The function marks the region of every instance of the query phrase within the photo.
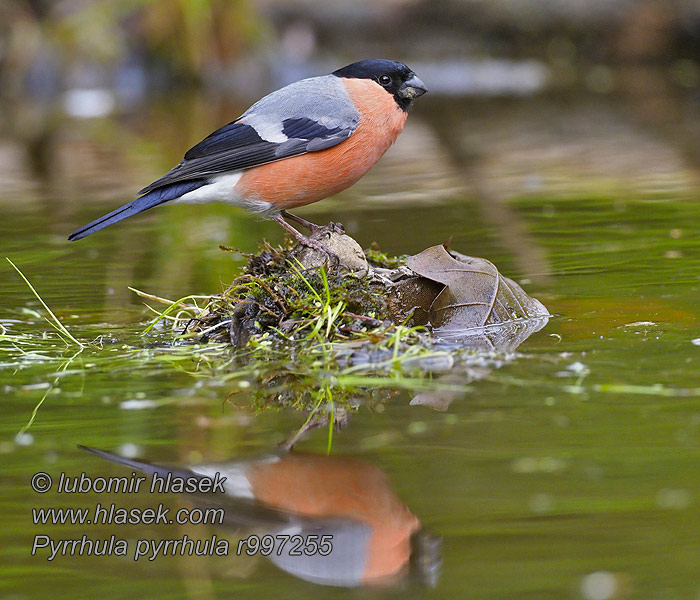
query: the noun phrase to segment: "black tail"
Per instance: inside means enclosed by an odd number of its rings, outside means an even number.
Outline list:
[[[136,200],[115,210],[86,225],[70,234],[68,238],[69,241],[75,241],[87,236],[108,226],[129,217],[155,205],[156,204],[139,209],[135,205]]]
[[[195,477],[201,479],[204,477],[185,469],[154,464],[149,462],[135,459],[130,459],[107,451],[85,446],[78,444],[78,448],[115,463],[123,465],[135,470],[140,471],[150,476],[154,474],[165,476],[169,473],[176,477],[187,478]]]
[[[206,181],[201,179],[172,184],[156,189],[80,228],[69,235],[68,240],[75,241],[85,237],[110,225],[163,203],[174,200],[187,193],[206,185]]]

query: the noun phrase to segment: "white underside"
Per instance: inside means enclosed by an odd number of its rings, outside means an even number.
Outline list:
[[[214,478],[218,472],[221,478],[225,477],[226,479],[223,483],[223,488],[228,495],[238,498],[243,498],[254,499],[251,483],[248,479],[247,472],[253,464],[257,465],[273,463],[279,461],[279,457],[275,456],[270,456],[263,459],[259,459],[253,463],[241,462],[225,464],[201,465],[191,467],[192,472],[207,477]]]
[[[245,198],[236,192],[234,188],[242,176],[243,171],[237,171],[216,176],[211,178],[209,183],[197,189],[187,193],[172,201],[172,203],[204,203],[221,202],[240,207],[252,212],[258,212],[260,213],[269,211],[271,207],[270,203],[253,199]]]

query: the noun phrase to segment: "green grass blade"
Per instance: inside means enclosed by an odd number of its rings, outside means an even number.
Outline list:
[[[17,272],[27,285],[34,295],[39,301],[50,316],[52,323],[56,328],[59,331],[66,337],[81,349],[86,348],[83,344],[72,336],[68,330],[60,321],[41,297],[29,281],[17,266],[7,256],[6,259]]]

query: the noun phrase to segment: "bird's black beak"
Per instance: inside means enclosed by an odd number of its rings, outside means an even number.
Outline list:
[[[412,100],[421,96],[428,91],[424,83],[414,74],[414,75],[400,86],[397,93],[400,98]]]

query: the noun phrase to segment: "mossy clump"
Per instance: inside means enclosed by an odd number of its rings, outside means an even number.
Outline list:
[[[243,348],[252,337],[266,334],[281,341],[300,341],[313,339],[320,335],[325,342],[346,342],[361,340],[377,341],[392,335],[395,324],[391,318],[388,291],[382,279],[374,276],[374,268],[386,269],[398,262],[375,251],[370,253],[372,259],[368,272],[357,275],[344,268],[343,263],[331,265],[331,260],[321,267],[307,267],[295,250],[275,248],[264,242],[258,254],[246,255],[248,263],[243,273],[235,279],[222,294],[213,297],[207,306],[188,323],[184,333],[202,342],[215,341],[230,342],[234,347]]]
[[[366,251],[336,226],[316,230],[311,237],[326,251],[301,244],[292,249],[274,248],[265,243],[257,254],[246,256],[248,263],[243,273],[234,280],[223,293],[215,296],[190,296],[170,305],[156,320],[171,319],[183,338],[200,342],[224,342],[238,348],[292,350],[293,355],[303,352],[310,356],[314,347],[327,358],[363,354],[368,361],[384,361],[383,353],[409,358],[408,350],[434,350],[436,345],[449,342],[454,348],[512,351],[530,335],[546,324],[549,314],[540,302],[528,296],[517,283],[505,277],[488,260],[461,255],[438,244],[410,257],[389,257],[375,248]],[[204,308],[195,303],[201,298],[208,300]],[[188,298],[196,302],[186,305]]]

